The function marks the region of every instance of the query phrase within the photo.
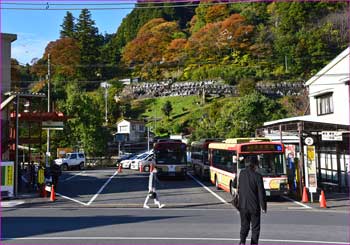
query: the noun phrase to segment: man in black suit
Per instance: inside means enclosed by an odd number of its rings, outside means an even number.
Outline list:
[[[258,160],[256,156],[248,156],[245,160],[246,168],[241,171],[239,177],[238,191],[239,197],[239,208],[241,221],[240,240],[240,244],[245,244],[250,228],[250,223],[252,227],[251,244],[258,244],[259,237],[260,231],[260,223],[261,209],[265,214],[267,209],[266,200],[266,195],[263,183],[262,175],[256,172],[256,168],[258,167]]]

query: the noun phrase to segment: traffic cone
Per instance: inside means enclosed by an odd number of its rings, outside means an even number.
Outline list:
[[[54,186],[53,184],[51,187],[51,190],[50,201],[54,202],[56,200]]]
[[[154,168],[153,164],[151,164],[150,167],[150,172],[152,172]]]
[[[308,196],[307,189],[304,185],[302,199],[303,204],[304,203],[308,203],[309,201]]]
[[[119,164],[118,171],[118,173],[122,173],[122,168],[121,164]]]
[[[321,192],[320,198],[319,196],[320,207],[323,208],[327,208],[326,204],[326,200],[325,195],[323,189]]]
[[[142,169],[142,165],[140,163],[139,171],[142,173],[143,172]]]

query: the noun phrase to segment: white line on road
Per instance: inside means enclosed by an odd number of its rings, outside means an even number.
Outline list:
[[[74,199],[58,193],[55,194],[59,196],[60,196],[66,199],[70,200],[74,202],[76,202],[85,206],[89,205],[85,203]]]
[[[226,204],[228,204],[224,199],[219,196],[214,192],[211,190],[206,186],[198,180],[193,176],[191,174],[187,173],[187,175],[191,177],[194,180],[205,189],[213,195],[223,203]]]
[[[311,209],[313,208],[309,206],[302,203],[296,201],[286,196],[282,196],[283,198],[292,202],[296,204],[300,205],[305,208],[307,209]]]
[[[30,237],[10,238],[12,237],[1,238],[4,240],[59,240],[114,240],[145,240],[143,241],[152,240],[181,240],[214,241],[239,241],[239,238],[228,238],[198,237],[200,238],[191,237],[185,238],[187,237],[45,237]],[[324,241],[302,240],[293,240],[271,239],[265,239],[258,239],[263,242],[294,243],[301,243],[324,244],[350,244],[347,242],[342,242]],[[246,239],[249,240],[251,239]]]
[[[67,181],[80,175],[86,172],[84,171],[80,172],[79,172],[76,174],[61,181],[63,182]]]
[[[91,199],[87,204],[89,206],[98,196],[108,184],[114,176],[118,174],[118,171],[114,171],[116,172],[110,177],[109,178],[99,190]]]

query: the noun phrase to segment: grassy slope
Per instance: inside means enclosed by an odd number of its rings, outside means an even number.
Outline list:
[[[217,98],[207,99],[207,101],[203,106],[201,103],[201,98],[197,96],[177,96],[175,97],[164,97],[149,99],[144,99],[136,100],[132,102],[132,109],[133,113],[132,117],[140,119],[146,118],[150,121],[147,125],[153,128],[153,129],[157,127],[170,128],[177,124],[182,125],[185,123],[200,119],[203,114],[203,111],[211,105],[215,101],[219,101],[223,103],[227,101],[232,100],[232,98]],[[168,120],[162,111],[163,106],[167,100],[171,102],[173,109]]]

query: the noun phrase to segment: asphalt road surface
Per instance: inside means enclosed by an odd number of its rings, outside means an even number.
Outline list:
[[[101,170],[72,171],[64,172],[56,192],[57,200],[53,202],[43,198],[36,198],[22,204],[2,208],[1,231],[1,244],[235,244],[239,242],[239,235],[240,223],[239,216],[230,203],[231,198],[229,194],[217,189],[207,181],[202,181],[189,174],[188,179],[163,179],[158,189],[161,202],[166,205],[163,209],[159,209],[150,202],[151,209],[142,208],[147,192],[148,174],[124,169],[122,173],[117,173],[115,169]],[[349,212],[345,209],[336,211],[324,209],[319,209],[293,201],[286,197],[269,199],[267,214],[262,214],[262,224],[260,240],[260,244],[349,244]]]

